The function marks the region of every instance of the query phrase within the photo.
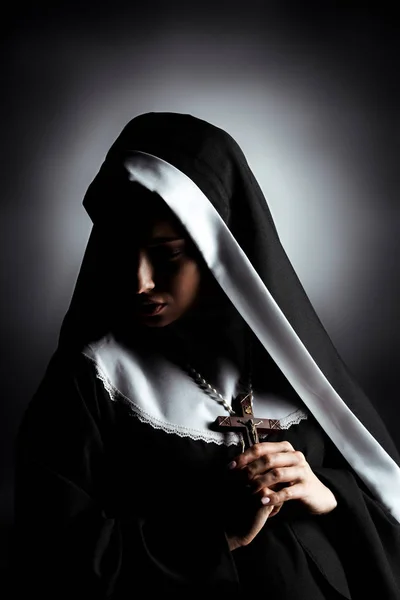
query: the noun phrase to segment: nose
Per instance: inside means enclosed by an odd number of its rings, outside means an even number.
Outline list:
[[[155,288],[154,277],[154,269],[149,257],[146,252],[142,251],[139,254],[137,276],[137,294],[145,293]]]

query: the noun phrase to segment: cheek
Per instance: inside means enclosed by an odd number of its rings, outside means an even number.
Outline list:
[[[197,264],[193,262],[190,262],[185,264],[181,270],[176,275],[174,279],[172,292],[175,299],[180,304],[189,305],[198,297],[200,289],[201,279],[201,275]]]

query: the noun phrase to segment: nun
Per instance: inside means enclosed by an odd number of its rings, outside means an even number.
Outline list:
[[[215,593],[234,598],[273,598],[277,600],[363,599],[373,595],[384,600],[400,600],[400,457],[382,420],[341,359],[314,310],[282,246],[267,203],[240,147],[225,130],[189,114],[153,112],[134,117],[115,140],[82,201],[93,225],[70,305],[61,326],[58,344],[20,424],[16,445],[15,508],[13,575],[14,597],[124,599],[166,594],[189,597]]]

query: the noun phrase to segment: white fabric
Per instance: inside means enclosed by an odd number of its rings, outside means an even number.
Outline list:
[[[138,182],[148,189],[160,195],[181,221],[196,244],[221,287],[282,371],[314,416],[354,469],[365,483],[400,523],[400,469],[392,459],[351,411],[330,384],[302,343],[218,213],[203,193],[191,179],[172,165],[152,155],[135,151],[124,163],[131,180]]]
[[[222,405],[213,397],[204,392],[184,370],[160,354],[153,352],[149,354],[142,348],[130,348],[116,340],[110,333],[97,343],[87,346],[83,353],[94,362],[98,377],[103,383],[112,401],[124,401],[130,409],[141,421],[149,424],[155,428],[184,437],[227,445],[238,444],[241,440],[237,434],[214,432],[210,427],[217,417],[228,414]],[[255,416],[280,420],[282,428],[286,428],[307,418],[307,413],[283,398],[269,395],[255,389],[253,405]],[[236,386],[239,376],[238,368],[231,362],[221,357],[218,361],[218,381],[211,382],[228,401],[236,394]]]

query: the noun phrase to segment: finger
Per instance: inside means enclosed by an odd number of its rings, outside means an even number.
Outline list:
[[[282,442],[262,442],[255,444],[236,457],[234,461],[236,464],[234,468],[240,469],[246,467],[250,463],[268,454],[287,452],[294,452],[293,446],[287,440]]]
[[[303,467],[294,466],[292,467],[275,468],[268,472],[253,479],[251,483],[252,490],[255,494],[263,491],[267,488],[271,489],[282,484],[293,484],[305,481],[307,473]]]
[[[278,491],[272,491],[266,488],[263,495],[261,499],[261,503],[269,506],[274,505],[278,505],[288,501],[295,500],[301,500],[307,498],[307,485],[303,482],[299,482],[290,486],[284,487]]]
[[[268,517],[269,519],[275,516],[281,509],[283,505],[283,502],[282,504],[274,505],[272,505],[273,510],[271,512]]]
[[[304,467],[308,464],[303,454],[297,450],[293,452],[282,452],[275,454],[264,454],[258,459],[247,465],[241,470],[246,473],[249,480],[255,479],[261,474],[263,474],[269,471],[285,467],[295,466]]]

